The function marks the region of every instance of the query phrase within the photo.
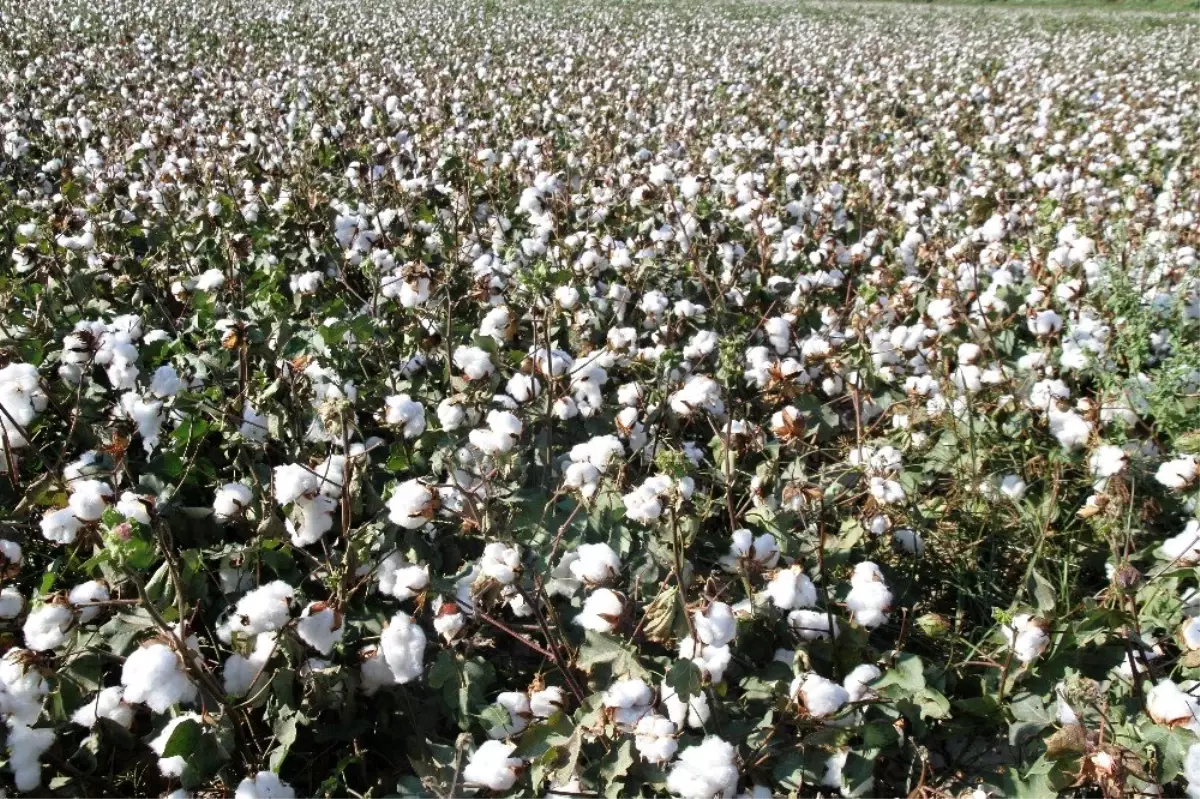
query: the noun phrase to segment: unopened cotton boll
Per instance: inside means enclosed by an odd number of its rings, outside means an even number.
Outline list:
[[[127,657],[122,670],[121,682],[124,687],[124,701],[131,703],[146,703],[154,712],[161,713],[178,704],[195,702],[198,690],[189,680],[176,653],[167,645],[155,643],[136,650]]]
[[[675,737],[677,726],[673,721],[657,714],[649,713],[638,720],[634,728],[635,746],[643,760],[652,764],[660,764],[669,761],[675,754],[678,748],[678,742]]]
[[[7,748],[9,755],[9,767],[12,771],[16,788],[20,792],[32,792],[41,785],[41,769],[40,758],[53,744],[55,740],[54,730],[48,728],[34,729],[18,721],[9,719],[8,723]]]
[[[285,582],[277,580],[250,591],[239,600],[229,620],[230,629],[248,636],[252,636],[281,629],[291,618],[291,604],[296,590]]]
[[[406,529],[418,529],[424,526],[433,515],[436,509],[435,497],[431,489],[416,479],[412,479],[398,485],[394,492],[387,502],[390,522]]]
[[[574,623],[592,631],[607,633],[612,632],[619,624],[624,608],[624,601],[621,595],[607,588],[599,588],[587,597],[581,611],[575,618]]]
[[[490,740],[483,743],[469,758],[463,770],[463,779],[466,785],[483,787],[496,792],[504,792],[512,788],[516,781],[518,772],[522,766],[522,760],[511,757],[517,745],[497,740]]]
[[[74,587],[68,594],[68,601],[75,606],[88,603],[105,602],[110,599],[110,593],[106,584],[97,580],[92,580]],[[79,623],[84,624],[89,623],[99,615],[102,609],[98,606],[87,606],[79,609]]]
[[[817,674],[811,672],[794,678],[791,687],[791,695],[802,703],[810,715],[816,718],[825,718],[838,712],[850,699],[849,691],[842,686]]]
[[[294,799],[295,792],[291,785],[281,780],[276,774],[266,771],[261,771],[252,777],[247,777],[240,782],[235,792],[235,799]]]
[[[708,736],[700,744],[686,748],[680,754],[667,779],[667,789],[672,793],[685,799],[712,799],[716,797],[732,797],[736,791],[739,775],[734,747],[717,736]]]
[[[74,615],[70,607],[59,604],[44,604],[31,612],[24,623],[22,630],[26,647],[36,651],[48,651],[60,646],[66,639],[66,634],[74,620]]]
[[[609,545],[602,543],[598,544],[583,544],[577,549],[578,558],[571,562],[569,568],[575,578],[590,586],[595,586],[605,583],[619,574],[621,567],[620,559]]]
[[[323,655],[328,655],[336,644],[342,640],[345,628],[340,614],[322,602],[315,602],[309,604],[302,612],[296,626],[296,632],[300,638]]]
[[[878,627],[887,620],[893,596],[886,586],[881,570],[874,563],[867,561],[856,565],[851,578],[851,590],[846,598],[846,605],[856,623],[868,628]]]
[[[113,686],[101,690],[73,713],[71,718],[72,722],[86,728],[93,728],[100,718],[108,719],[127,729],[132,726],[133,718],[133,708],[123,701],[123,688],[119,686]]]
[[[423,672],[424,653],[426,644],[426,637],[424,632],[407,613],[399,612],[394,615],[381,635],[380,645],[384,661],[392,673],[396,684],[404,684],[420,678]]]

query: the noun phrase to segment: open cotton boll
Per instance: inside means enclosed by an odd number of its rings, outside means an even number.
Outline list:
[[[812,672],[794,678],[791,687],[791,695],[802,703],[810,715],[816,718],[823,718],[833,715],[850,700],[850,693],[845,687]]]
[[[578,558],[572,561],[569,566],[571,572],[575,578],[590,586],[600,585],[615,577],[620,573],[621,563],[619,558],[609,545],[601,543],[599,544],[581,544],[577,550]]]
[[[24,598],[18,589],[15,586],[9,585],[0,589],[0,619],[10,619],[15,618],[20,615],[24,607],[25,602]]]
[[[194,722],[203,726],[205,722],[199,714],[192,712],[187,712],[171,719],[157,737],[151,740],[150,747],[159,757],[158,766],[160,772],[164,777],[175,778],[180,777],[186,768],[186,758],[179,755],[168,757],[163,757],[167,746],[177,727],[186,722]]]
[[[1062,412],[1051,408],[1048,413],[1049,426],[1051,434],[1055,436],[1064,450],[1069,452],[1083,447],[1091,436],[1091,428],[1085,419],[1073,411]]]
[[[489,737],[498,740],[518,734],[527,728],[532,714],[529,698],[524,692],[500,692],[494,703],[507,713],[508,721],[488,730]]]
[[[724,414],[724,404],[722,399],[720,385],[710,377],[703,375],[694,375],[689,378],[682,388],[670,395],[668,404],[675,413],[683,417],[689,417],[695,413],[706,411],[716,416]]]
[[[586,598],[581,612],[574,618],[574,623],[586,629],[604,633],[610,632],[616,628],[620,621],[624,608],[624,600],[621,595],[607,588],[599,588]]]
[[[739,529],[732,533],[729,553],[721,559],[720,563],[725,568],[732,571],[743,565],[751,565],[757,568],[772,568],[778,560],[780,553],[774,536],[768,532],[756,537],[747,529]]]
[[[134,715],[132,707],[123,701],[123,688],[119,686],[111,686],[100,691],[74,712],[71,718],[72,722],[86,728],[91,728],[95,726],[99,718],[106,718],[127,729],[131,728]]]
[[[877,666],[870,664],[860,664],[851,671],[843,680],[843,687],[848,691],[849,701],[857,702],[874,694],[869,686],[883,675]]]
[[[669,761],[675,754],[678,748],[678,742],[675,737],[677,726],[673,721],[653,713],[649,713],[639,718],[634,728],[635,746],[642,759],[651,764],[660,764]]]
[[[417,479],[412,479],[399,484],[387,502],[390,522],[406,529],[418,529],[426,524],[436,511],[437,505],[433,491]]]
[[[1183,690],[1174,682],[1168,679],[1162,679],[1149,690],[1146,697],[1146,710],[1155,723],[1171,727],[1184,727],[1200,734],[1200,699]]]
[[[276,502],[282,506],[296,502],[300,497],[311,497],[316,495],[320,488],[321,478],[312,470],[306,468],[299,464],[289,464],[275,467],[273,472]]]
[[[232,631],[252,636],[281,629],[291,619],[291,603],[295,594],[295,589],[285,582],[277,580],[253,590],[244,595],[238,602],[229,620],[229,626]]]
[[[723,680],[724,673],[731,661],[732,654],[729,646],[711,646],[697,643],[690,635],[679,641],[679,658],[690,660],[698,666],[711,682],[718,683]]]
[[[1160,551],[1163,556],[1181,565],[1192,565],[1200,563],[1200,520],[1190,519],[1181,533],[1164,541],[1160,546]]]
[[[239,784],[235,792],[235,799],[294,799],[295,792],[291,785],[283,781],[274,773],[267,771],[260,771],[254,776],[243,779]]]
[[[824,611],[801,609],[790,612],[787,619],[790,629],[802,639],[807,641],[822,640],[838,636],[838,625],[836,619],[832,619],[832,631],[831,627],[831,617]]]
[[[403,612],[397,612],[381,634],[380,645],[383,658],[393,675],[395,684],[404,684],[417,679],[422,675],[426,638],[424,631],[417,625],[411,616]]]
[[[513,583],[522,568],[520,552],[519,548],[499,542],[493,542],[486,545],[479,562],[479,566],[483,577],[492,579],[504,586]]]
[[[772,578],[764,591],[774,605],[782,610],[793,610],[799,608],[817,606],[817,591],[813,582],[804,572],[800,565],[796,564],[778,571]]]
[[[851,590],[846,598],[846,605],[856,623],[868,628],[878,627],[887,620],[893,596],[888,589],[879,568],[874,563],[867,561],[856,565],[851,578]]]
[[[425,409],[421,403],[412,400],[408,394],[402,394],[386,397],[385,402],[385,424],[402,426],[404,439],[413,439],[419,437],[426,429]]]
[[[15,648],[8,651],[0,661],[0,716],[27,725],[35,724],[42,710],[44,698],[49,694],[49,686],[37,669],[31,663],[33,654],[28,650]]]
[[[455,640],[466,624],[466,615],[462,613],[454,601],[443,602],[439,596],[434,603],[435,617],[433,622],[435,630],[445,641],[449,642]]]
[[[1049,627],[1045,621],[1035,618],[1029,614],[1021,614],[1013,618],[1011,625],[1006,625],[1000,628],[1015,657],[1023,664],[1029,664],[1038,658],[1047,648],[1050,641],[1048,632]]]
[[[688,728],[702,729],[712,715],[707,695],[703,692],[692,695],[686,703],[671,687],[664,686],[661,690],[661,696],[667,715],[678,729]]]
[[[1185,489],[1195,482],[1200,472],[1200,466],[1195,458],[1191,456],[1180,456],[1160,465],[1156,471],[1155,478],[1159,483],[1172,490],[1179,491]]]
[[[735,639],[737,631],[736,618],[730,606],[722,602],[712,602],[703,612],[697,611],[693,613],[693,621],[696,634],[701,643],[707,646],[722,647],[727,645]]]
[[[1112,445],[1104,445],[1097,448],[1089,458],[1089,467],[1093,476],[1101,479],[1113,477],[1121,473],[1128,464],[1128,456],[1122,448]]]
[[[159,442],[162,426],[166,418],[163,412],[163,401],[148,399],[133,391],[129,391],[122,395],[120,401],[120,408],[123,413],[124,417],[132,421],[137,425],[138,433],[142,438],[143,448],[148,454],[153,453]]]
[[[530,711],[535,718],[548,718],[555,713],[563,710],[566,706],[566,695],[562,688],[553,686],[534,692],[530,695],[529,705]]]
[[[0,539],[0,564],[6,563],[12,566],[21,566],[23,559],[22,547],[16,542],[6,539]]]
[[[523,424],[515,415],[508,411],[493,411],[488,412],[486,419],[487,427],[473,430],[468,435],[469,442],[486,455],[494,455],[510,452],[514,447],[523,430]]]
[[[267,416],[258,414],[250,403],[246,402],[243,406],[241,421],[238,432],[249,441],[255,443],[260,443],[266,441],[269,430]]]
[[[73,482],[70,487],[72,492],[68,501],[68,507],[71,512],[80,522],[92,522],[100,519],[108,505],[108,501],[113,493],[112,489],[107,483],[96,480],[85,479]]]
[[[213,506],[214,515],[220,520],[228,520],[240,518],[251,505],[253,498],[253,493],[251,488],[239,482],[226,484],[218,489],[214,497]]]
[[[270,677],[265,668],[276,649],[277,633],[262,633],[255,637],[254,650],[248,658],[236,653],[226,659],[222,671],[224,692],[230,696],[240,698],[258,690]]]
[[[381,561],[376,571],[380,591],[402,601],[411,598],[424,590],[429,585],[429,573],[427,565],[410,564],[400,552],[393,552]]]
[[[1010,474],[1002,478],[999,487],[1000,491],[1011,500],[1018,503],[1025,495],[1027,488],[1026,482],[1019,476],[1014,474]]]
[[[197,689],[187,676],[179,657],[169,646],[157,642],[136,650],[127,657],[122,670],[121,682],[124,687],[124,701],[131,703],[146,703],[155,713],[161,713],[178,704],[194,702],[197,696]]]
[[[461,427],[466,422],[467,414],[462,404],[452,399],[445,399],[440,402],[436,410],[437,417],[443,430],[452,431]]]
[[[174,367],[168,364],[164,364],[156,369],[152,377],[150,387],[151,392],[160,398],[173,397],[185,386]]]
[[[60,646],[66,639],[67,632],[75,619],[71,607],[58,604],[44,604],[32,611],[26,619],[22,629],[26,647],[36,651],[48,651]]]
[[[129,520],[138,522],[147,525],[151,524],[148,506],[153,504],[153,497],[144,497],[132,491],[124,491],[115,506],[116,510]]]
[[[76,586],[69,592],[68,600],[72,605],[77,606],[85,603],[104,602],[110,600],[110,593],[106,584],[98,580],[92,580]],[[100,614],[102,608],[94,605],[80,608],[79,613],[79,622],[84,625],[90,622]]]
[[[311,545],[320,540],[333,526],[333,513],[338,507],[338,501],[323,494],[318,494],[312,497],[306,496],[299,497],[292,506],[293,511],[285,521],[285,527],[290,537],[291,544],[295,547],[303,547]]]
[[[469,758],[462,775],[466,785],[483,787],[496,792],[504,792],[512,788],[516,781],[518,773],[522,766],[522,760],[510,757],[516,748],[516,744],[495,740],[490,740],[483,743]]]
[[[653,696],[651,688],[640,677],[614,681],[603,695],[602,702],[616,724],[629,729],[643,716],[650,712]]]
[[[303,641],[324,655],[328,655],[336,644],[340,642],[345,631],[340,614],[330,608],[323,602],[313,602],[306,607],[296,625],[296,632]]]
[[[469,380],[480,380],[490,375],[495,369],[488,352],[478,347],[470,346],[458,346],[453,353],[453,364],[465,374]]]
[[[12,771],[16,788],[20,792],[32,792],[41,785],[41,769],[40,758],[53,744],[55,740],[54,730],[47,728],[35,729],[11,718],[8,722],[7,747],[9,755],[9,767]]]
[[[717,797],[732,797],[736,792],[739,775],[734,747],[717,736],[708,736],[698,745],[690,746],[681,752],[667,779],[667,789],[672,793],[685,799],[713,799]]]

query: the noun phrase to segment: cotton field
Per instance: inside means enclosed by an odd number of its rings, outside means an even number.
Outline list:
[[[0,0],[0,796],[772,797],[1200,796],[1200,27],[1186,15],[734,0],[697,4],[530,0],[340,3]]]

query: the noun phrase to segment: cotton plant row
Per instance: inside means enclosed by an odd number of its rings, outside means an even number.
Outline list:
[[[3,789],[23,793],[270,797],[302,795],[1045,795],[1073,788],[1113,796],[1200,792],[1200,509],[1200,311],[1197,28],[1176,19],[836,8],[455,4],[164,6],[129,0],[20,6],[0,2],[0,604]]]

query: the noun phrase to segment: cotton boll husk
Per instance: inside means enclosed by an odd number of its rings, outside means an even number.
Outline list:
[[[407,613],[399,612],[394,615],[381,635],[380,645],[383,658],[394,677],[394,683],[404,684],[420,678],[423,672],[424,653],[426,642],[425,633]]]
[[[490,740],[483,743],[469,758],[463,770],[464,784],[483,787],[496,792],[502,792],[511,789],[516,781],[518,772],[522,766],[522,760],[511,757],[517,745],[497,740]]]

